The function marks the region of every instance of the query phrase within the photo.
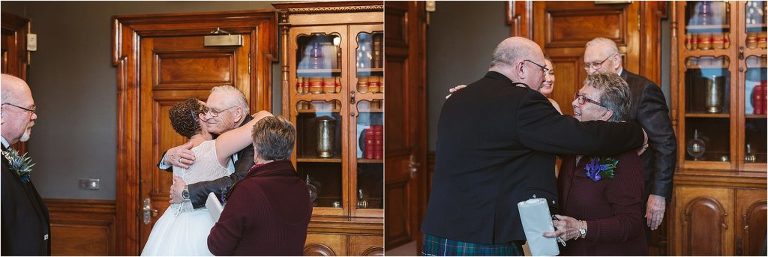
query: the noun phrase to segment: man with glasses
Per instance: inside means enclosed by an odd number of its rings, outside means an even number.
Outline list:
[[[587,43],[584,55],[584,66],[588,74],[603,73],[612,73],[619,74],[630,86],[632,106],[629,117],[640,124],[647,133],[649,141],[649,151],[645,151],[641,156],[644,164],[644,174],[645,188],[643,198],[646,202],[644,209],[647,227],[655,231],[663,220],[666,207],[666,201],[670,199],[672,190],[672,181],[676,160],[675,154],[677,148],[675,135],[672,128],[668,108],[663,93],[656,84],[645,78],[623,69],[621,56],[614,41],[606,38],[595,38]]]
[[[558,199],[554,169],[556,154],[612,155],[640,147],[643,143],[643,134],[640,126],[634,123],[612,123],[601,121],[580,122],[572,117],[560,115],[543,95],[537,91],[541,87],[546,69],[543,54],[540,47],[532,41],[521,37],[511,37],[501,42],[494,51],[489,70],[484,77],[453,94],[443,105],[438,124],[436,162],[429,202],[423,223],[424,241],[422,255],[523,255],[522,246],[525,239],[516,203],[533,197],[545,198],[554,207]]]
[[[218,135],[247,123],[252,119],[246,98],[242,92],[233,86],[219,86],[213,88],[207,100],[205,113],[202,118],[209,133]],[[233,174],[211,181],[206,181],[188,185],[179,177],[174,177],[171,191],[171,203],[177,203],[183,201],[191,201],[194,208],[204,207],[209,193],[213,192],[218,196],[226,194],[232,186],[246,175],[253,164],[253,146],[249,145],[238,152],[231,157],[235,170]],[[195,162],[195,154],[191,151],[192,145],[187,143],[170,149],[165,153],[157,167],[171,172],[171,166],[187,168]]]
[[[2,126],[2,178],[2,207],[1,222],[2,232],[2,255],[50,255],[50,226],[48,210],[30,179],[31,163],[22,159],[10,146],[18,142],[25,142],[30,139],[31,130],[37,118],[35,104],[29,87],[26,82],[19,78],[8,74],[2,74],[2,104],[1,108]]]

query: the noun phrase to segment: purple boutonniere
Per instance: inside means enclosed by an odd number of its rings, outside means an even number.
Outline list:
[[[595,182],[602,180],[602,177],[613,178],[615,174],[615,170],[618,164],[618,160],[611,158],[603,158],[593,157],[586,165],[585,169],[587,177],[588,177]]]

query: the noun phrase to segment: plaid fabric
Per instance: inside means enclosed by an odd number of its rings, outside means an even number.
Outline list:
[[[521,245],[515,242],[513,242],[502,244],[480,244],[467,242],[457,241],[426,234],[424,236],[422,255],[427,256],[522,256],[524,253]]]

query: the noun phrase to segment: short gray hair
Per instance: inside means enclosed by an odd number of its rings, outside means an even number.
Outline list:
[[[613,40],[606,38],[602,37],[598,37],[593,39],[586,43],[585,48],[587,48],[591,46],[597,46],[602,47],[603,50],[607,52],[607,54],[611,55],[615,54],[619,54],[619,50],[616,44]]]
[[[533,54],[530,46],[520,39],[515,37],[513,37],[505,40],[498,44],[494,51],[490,64],[490,68],[501,66],[513,66],[518,61],[530,58]]]
[[[599,101],[601,105],[613,112],[613,114],[609,121],[616,122],[623,121],[627,121],[630,117],[629,113],[631,108],[631,93],[627,82],[617,74],[613,73],[597,73],[599,74],[588,75],[584,85],[590,86],[595,88],[602,92]]]
[[[259,158],[266,160],[286,160],[290,158],[293,149],[296,136],[296,129],[290,121],[281,116],[268,116],[255,123],[252,130],[252,136],[254,149]]]
[[[224,85],[222,86],[218,86],[211,89],[211,93],[222,93],[231,95],[233,97],[229,98],[234,103],[233,104],[241,108],[246,116],[250,114],[249,106],[246,98],[244,94],[238,89],[232,86],[228,85]]]

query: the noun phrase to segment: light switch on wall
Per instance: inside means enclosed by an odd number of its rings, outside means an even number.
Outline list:
[[[92,178],[81,178],[79,181],[79,186],[81,189],[92,190],[99,190],[100,188],[100,179]]]

